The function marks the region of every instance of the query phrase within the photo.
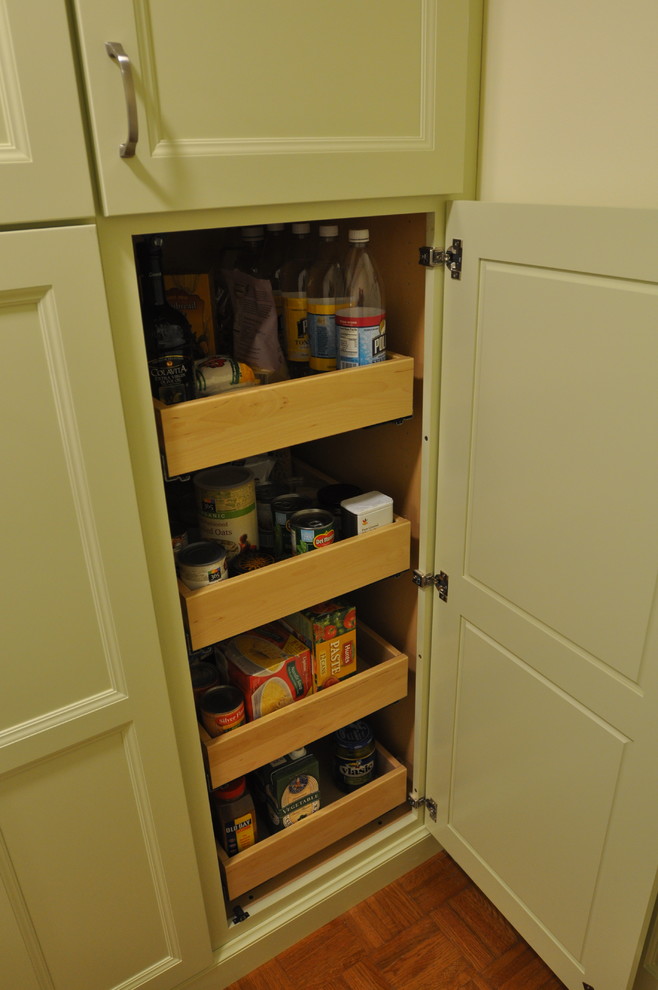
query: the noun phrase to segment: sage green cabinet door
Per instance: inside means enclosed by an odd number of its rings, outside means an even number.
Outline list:
[[[5,225],[93,216],[94,204],[65,0],[0,0],[0,181],[2,192],[0,223]]]
[[[481,14],[479,0],[359,0],[337,0],[236,3],[225,0],[157,0],[74,0],[80,27],[95,146],[106,214],[458,192],[463,189],[467,104],[474,91],[469,52],[476,48]],[[119,158],[119,145],[125,143],[128,131],[122,72],[105,50],[106,42],[119,43],[131,61],[139,132],[134,158]]]
[[[163,672],[128,457],[95,229],[84,226],[1,233],[0,238],[0,327],[6,371],[0,392],[2,484],[2,687],[0,699],[0,985],[55,990],[109,990],[118,986],[168,990],[210,963],[210,946]]]
[[[571,989],[624,990],[629,985],[651,907],[658,864],[656,757],[658,750],[658,611],[656,607],[658,472],[658,212],[457,203],[451,211],[446,240],[463,239],[462,280],[446,278],[435,568],[449,574],[447,602],[435,597],[427,793],[437,802],[436,836]]]

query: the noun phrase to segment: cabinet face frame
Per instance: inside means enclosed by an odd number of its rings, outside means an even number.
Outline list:
[[[217,860],[208,811],[206,785],[199,753],[198,729],[190,699],[186,649],[178,599],[178,589],[164,532],[168,532],[153,404],[143,366],[145,358],[132,241],[139,234],[199,230],[264,223],[372,217],[404,219],[409,214],[424,214],[426,221],[425,238],[443,229],[443,202],[435,197],[415,197],[410,199],[328,203],[317,203],[306,206],[256,208],[161,215],[151,214],[98,220],[99,235],[131,454],[164,659],[185,782],[214,944],[230,944],[231,938],[217,895]],[[435,455],[432,424],[436,424],[439,339],[437,329],[425,333],[422,411],[417,401],[414,415],[423,419],[423,440],[420,452],[420,505],[416,507],[416,523],[421,533],[411,541],[420,569],[431,570],[433,547],[433,513],[426,510],[433,496]],[[412,797],[424,797],[425,740],[431,595],[418,593],[417,634],[409,657],[415,693],[407,702],[414,720]],[[441,302],[442,270],[426,273],[423,306],[425,326],[435,328]],[[400,826],[391,826],[403,848],[407,836],[425,836],[421,812],[408,815]],[[372,840],[373,856],[380,848],[383,863],[388,835]],[[347,862],[346,870],[353,870],[353,855],[348,849],[336,862]],[[278,911],[276,896],[271,905],[265,908],[264,923]],[[337,891],[340,880],[329,883]]]

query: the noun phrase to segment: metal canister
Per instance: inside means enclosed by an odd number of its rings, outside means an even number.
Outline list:
[[[333,734],[334,750],[334,778],[337,785],[345,792],[351,792],[370,782],[374,778],[375,764],[375,744],[372,730],[367,722],[361,720],[349,724]]]
[[[285,486],[269,482],[261,485],[256,485],[256,501],[258,525],[258,547],[267,550],[274,550],[275,546],[274,537],[274,523],[273,504],[274,500],[289,491]]]
[[[226,549],[215,541],[205,540],[193,543],[179,551],[177,560],[178,570],[181,581],[191,589],[199,588],[224,579],[228,577],[228,565]]]
[[[289,523],[291,543],[291,551],[293,555],[299,554],[327,546],[334,542],[335,536],[334,516],[329,510],[318,508],[309,508],[297,512],[290,518]]]
[[[196,497],[198,523],[202,538],[216,541],[225,547],[229,560],[242,550],[258,546],[258,528],[256,508],[255,481],[249,469],[231,465],[223,465],[197,472],[193,479]]]
[[[190,674],[192,682],[195,703],[198,709],[204,695],[212,688],[220,685],[220,678],[218,670],[213,664],[203,661],[190,663]]]
[[[295,493],[288,493],[275,498],[272,503],[272,508],[274,520],[274,547],[277,557],[288,557],[292,555],[289,519],[298,511],[309,508],[312,504],[310,497]]]
[[[209,735],[215,737],[243,725],[246,721],[244,701],[241,691],[233,685],[222,685],[210,689],[203,695],[200,705],[202,722]]]
[[[335,541],[342,539],[342,527],[341,502],[345,499],[351,498],[362,494],[362,489],[356,485],[347,483],[335,483],[324,487],[318,490],[317,495],[318,504],[322,507],[332,512],[334,519]]]

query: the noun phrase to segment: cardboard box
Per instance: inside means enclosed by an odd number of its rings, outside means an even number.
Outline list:
[[[303,752],[303,755],[290,754],[282,757],[261,768],[251,775],[255,796],[263,804],[273,831],[280,831],[320,809],[319,766],[317,758],[311,753]]]
[[[272,622],[235,636],[218,644],[217,649],[226,660],[228,680],[241,690],[244,696],[245,710],[248,720],[253,720],[285,706],[312,692],[313,687],[311,653],[307,646],[293,635],[281,623]]]
[[[190,324],[204,357],[216,354],[213,296],[210,276],[206,273],[197,274],[168,274],[164,276],[165,291],[167,302],[184,314]]]
[[[355,673],[357,669],[356,638],[356,608],[350,604],[339,600],[324,602],[285,617],[281,622],[310,649],[313,661],[313,671],[314,687],[316,691],[326,688]]]

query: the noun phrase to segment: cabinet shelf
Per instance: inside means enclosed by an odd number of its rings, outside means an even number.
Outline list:
[[[192,649],[197,650],[248,629],[404,571],[409,568],[411,526],[409,520],[396,516],[393,522],[360,535],[348,538],[318,550],[288,558],[247,574],[233,577],[199,589],[191,590],[179,579],[178,584],[182,611],[187,627]]]
[[[329,846],[406,801],[407,783],[406,768],[377,743],[376,756],[376,778],[353,793],[339,795],[321,775],[320,787],[323,805],[320,810],[278,833],[271,835],[230,859],[218,844],[219,863],[229,898],[234,899]]]
[[[210,466],[392,420],[412,416],[413,386],[413,359],[389,352],[386,361],[371,365],[267,385],[244,389],[168,406],[154,399],[157,429],[169,476],[185,474]]]
[[[357,625],[358,673],[328,689],[318,692],[218,737],[211,737],[200,724],[199,729],[206,767],[212,787],[216,787],[263,765],[280,755],[298,748],[321,736],[326,735],[359,718],[364,717],[406,696],[408,687],[408,658],[363,623]]]

